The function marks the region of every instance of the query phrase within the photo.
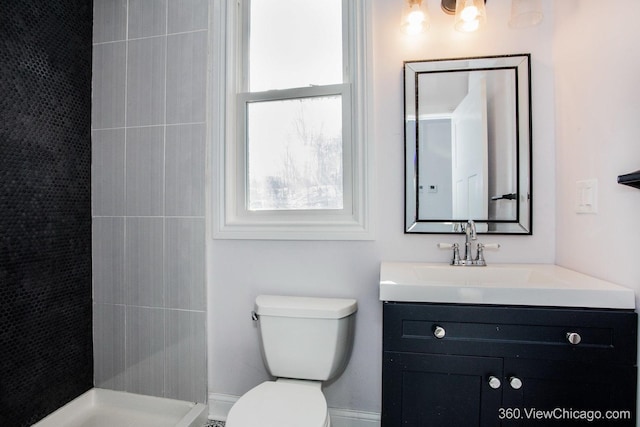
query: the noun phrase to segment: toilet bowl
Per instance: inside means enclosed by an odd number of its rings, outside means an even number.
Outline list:
[[[226,423],[226,427],[330,427],[330,420],[326,401],[321,391],[321,383],[280,379],[276,381],[266,381],[250,390],[238,400],[229,413]]]
[[[255,312],[259,327],[262,355],[267,369],[277,380],[263,382],[247,392],[232,406],[227,418],[226,427],[330,427],[330,420],[327,404],[321,388],[323,382],[336,377],[344,370],[349,358],[353,341],[355,314],[358,305],[353,299],[262,296],[256,298]]]

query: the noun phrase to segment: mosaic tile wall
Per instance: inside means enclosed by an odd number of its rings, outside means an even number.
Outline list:
[[[0,426],[28,426],[90,388],[93,382],[92,348],[90,168],[91,71],[92,2],[85,0],[50,1],[44,0],[0,1]]]

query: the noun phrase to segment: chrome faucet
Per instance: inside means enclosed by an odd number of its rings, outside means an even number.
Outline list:
[[[453,256],[450,264],[456,266],[487,266],[484,256],[484,249],[500,249],[500,244],[487,244],[477,243],[475,259],[472,254],[472,249],[473,241],[477,240],[477,234],[475,222],[473,220],[469,220],[465,223],[456,223],[454,226],[454,231],[460,231],[465,234],[465,252],[463,260],[460,257],[458,243],[449,244],[441,243],[437,245],[442,249],[453,249]]]
[[[473,261],[472,255],[472,251],[471,246],[473,241],[477,240],[477,235],[475,223],[473,220],[468,220],[467,224],[462,224],[462,230],[465,234],[465,251],[464,260],[466,265],[471,265]]]

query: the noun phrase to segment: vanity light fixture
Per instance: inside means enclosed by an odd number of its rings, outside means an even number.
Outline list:
[[[455,15],[454,29],[461,32],[473,32],[482,28],[486,23],[486,0],[440,0],[443,12],[450,15]],[[541,0],[511,0],[511,11],[509,23],[509,27],[515,29],[531,27],[539,24],[543,18]],[[402,28],[404,32],[411,35],[424,32],[429,26],[429,18],[426,5],[427,0],[405,0],[405,10],[402,16]]]
[[[426,1],[422,0],[406,0],[405,10],[402,16],[402,30],[407,34],[412,35],[425,32],[429,26],[429,18],[426,6]]]
[[[486,21],[486,8],[485,6],[486,0],[441,0],[441,7],[444,12],[451,15],[455,15],[455,21],[454,28],[459,31],[464,32],[473,32],[483,27]]]
[[[486,23],[486,15],[485,0],[457,0],[456,5],[455,22],[454,26],[456,30],[463,32],[474,32],[481,28]]]
[[[455,21],[454,28],[459,31],[464,32],[473,32],[481,28],[486,23],[486,10],[485,6],[486,0],[441,0],[441,6],[444,12],[448,14],[455,14]]]

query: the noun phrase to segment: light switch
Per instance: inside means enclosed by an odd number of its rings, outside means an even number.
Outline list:
[[[597,214],[598,184],[597,179],[591,179],[589,180],[581,180],[576,182],[576,213],[592,214]]]

